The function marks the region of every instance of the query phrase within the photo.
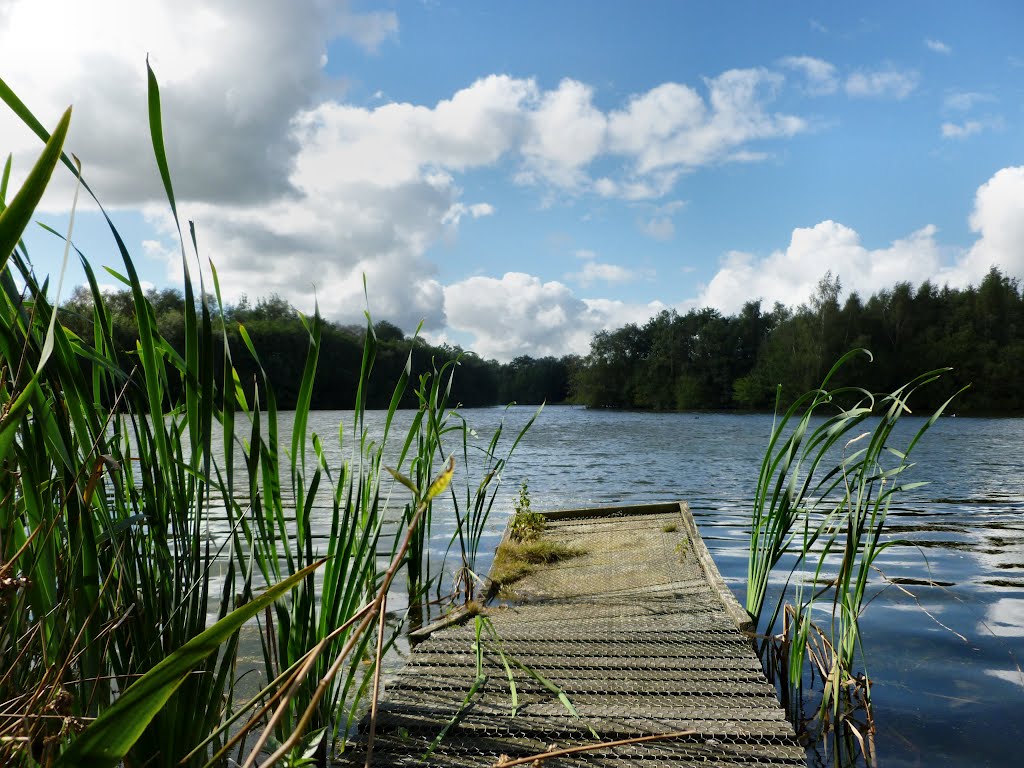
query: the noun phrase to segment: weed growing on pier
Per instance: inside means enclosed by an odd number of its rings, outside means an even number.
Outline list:
[[[534,541],[541,536],[546,526],[546,519],[543,514],[531,510],[531,501],[527,482],[524,478],[521,484],[519,494],[514,506],[514,514],[509,529],[509,535],[512,540],[518,542],[527,542]]]
[[[539,565],[549,564],[585,554],[584,550],[552,540],[541,538],[525,541],[518,541],[510,538],[497,546],[491,572],[492,590],[498,590],[508,586],[530,574]]]

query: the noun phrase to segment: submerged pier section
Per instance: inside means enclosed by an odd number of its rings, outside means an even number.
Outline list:
[[[377,718],[373,765],[392,766],[421,764],[445,766],[487,766],[550,751],[659,734],[692,732],[666,739],[597,749],[543,760],[545,768],[574,765],[631,765],[804,766],[807,760],[741,628],[747,617],[722,580],[684,503],[550,512],[545,535],[584,553],[541,567],[513,585],[517,597],[509,605],[488,609],[488,624],[474,621],[435,632],[412,653],[409,664],[388,687]],[[364,747],[344,753],[356,765],[365,759]],[[511,675],[517,700],[514,714]]]

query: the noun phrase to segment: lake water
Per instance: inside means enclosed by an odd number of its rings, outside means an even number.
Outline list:
[[[876,745],[880,766],[1018,766],[1024,733],[1020,715],[1024,697],[1024,419],[944,419],[939,421],[914,451],[913,478],[931,483],[897,500],[889,513],[891,536],[913,543],[889,549],[877,564],[886,576],[908,582],[912,597],[879,579],[862,622],[877,725]],[[772,425],[772,416],[611,412],[558,406],[545,408],[509,463],[484,543],[483,570],[500,535],[521,480],[528,479],[534,509],[687,500],[719,569],[742,603],[747,553],[747,520],[762,456]],[[533,408],[462,410],[482,447],[503,417],[509,438],[535,413]],[[338,422],[351,423],[346,412],[312,413],[310,427],[323,436],[337,435]],[[452,533],[442,513],[433,530],[432,551],[441,557]],[[908,437],[923,421],[909,417],[900,432]],[[940,585],[917,585],[930,580]]]

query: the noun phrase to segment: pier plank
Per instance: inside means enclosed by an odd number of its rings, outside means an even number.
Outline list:
[[[535,570],[515,586],[516,600],[490,611],[489,619],[498,638],[483,643],[483,685],[424,763],[439,766],[491,766],[502,756],[523,757],[546,750],[691,729],[692,736],[618,747],[545,760],[546,768],[582,765],[804,766],[807,759],[742,629],[750,627],[746,616],[720,577],[684,503],[550,512],[544,535],[584,551],[582,555]],[[475,630],[473,622],[437,631],[415,648],[406,667],[390,682],[380,704],[373,764],[379,766],[419,765],[436,737],[459,711],[476,675]],[[527,670],[533,670],[566,694],[578,712],[577,717]],[[345,751],[345,764],[362,765],[364,744]],[[505,663],[513,670],[519,701],[514,715]]]

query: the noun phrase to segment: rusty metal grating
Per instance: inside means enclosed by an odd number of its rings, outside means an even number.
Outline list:
[[[748,642],[737,626],[746,616],[722,582],[684,504],[551,513],[545,535],[586,551],[582,556],[540,568],[518,584],[516,604],[494,609],[489,617],[501,641],[485,644],[484,671],[488,678],[462,716],[425,762],[437,766],[490,766],[502,755],[521,757],[556,748],[692,729],[696,734],[678,739],[628,745],[546,760],[544,766],[804,766],[807,760]],[[473,622],[437,632],[416,648],[407,666],[388,687],[380,707],[373,763],[379,766],[418,765],[437,735],[459,709],[476,675]],[[511,661],[519,702],[518,712],[512,717],[510,690],[504,656],[525,665],[564,692],[580,714],[576,719],[547,687]],[[345,764],[362,765],[363,748],[359,745],[344,752]]]

